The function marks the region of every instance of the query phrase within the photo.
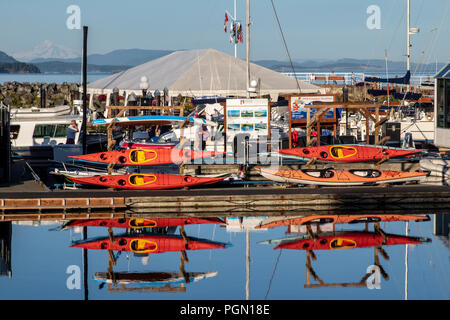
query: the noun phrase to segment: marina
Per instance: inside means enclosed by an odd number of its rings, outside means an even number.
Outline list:
[[[289,61],[254,60],[253,42],[260,42],[261,8],[245,0],[245,21],[240,21],[235,0],[233,15],[226,8],[223,29],[234,50],[234,56],[217,47],[198,42],[177,50],[118,49],[106,54],[93,54],[106,36],[105,43],[137,47],[148,41],[148,35],[117,41],[96,23],[70,28],[80,8],[73,4],[73,20],[67,20],[68,30],[82,36],[81,57],[47,40],[30,53],[14,53],[14,57],[0,51],[0,95],[0,288],[0,299],[89,300],[226,300],[448,300],[450,296],[449,228],[450,224],[450,145],[447,137],[450,126],[450,61],[438,51],[430,64],[432,44],[418,58],[418,47],[425,45],[421,36],[435,42],[445,21],[446,5],[430,32],[411,25],[411,15],[422,14],[414,0],[402,0],[403,18],[398,18],[396,32],[405,37],[405,43],[391,40],[383,59],[369,58],[365,64],[356,59],[306,59],[316,46],[294,43],[295,53],[305,58],[293,60],[291,54],[278,13],[288,16],[286,4],[269,2],[283,45],[265,50],[282,50]],[[358,45],[363,58],[379,54],[365,47],[366,34]],[[46,70],[40,75],[14,73],[19,71]],[[160,34],[156,46],[170,41]],[[381,29],[395,31],[391,20]],[[388,54],[406,61],[388,61]],[[238,58],[242,43],[246,59]],[[172,310],[174,318],[187,311]],[[67,70],[52,75],[54,68]],[[329,49],[336,42],[330,38]]]

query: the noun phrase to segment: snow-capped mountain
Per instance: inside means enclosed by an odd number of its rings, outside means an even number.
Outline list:
[[[16,59],[20,61],[27,62],[36,62],[42,59],[67,59],[76,58],[80,56],[80,54],[72,49],[61,45],[55,44],[48,40],[45,41],[35,46],[31,51],[27,52],[23,52],[13,53],[12,56]]]

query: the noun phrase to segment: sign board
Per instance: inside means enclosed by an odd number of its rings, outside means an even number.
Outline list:
[[[270,113],[268,99],[227,99],[225,111],[225,122],[226,126],[225,129],[227,137],[242,133],[247,133],[252,137],[256,137],[262,135],[268,136],[270,131]]]
[[[310,113],[311,118],[316,113],[316,108],[305,108],[305,105],[311,105],[315,102],[326,102],[330,103],[335,102],[335,95],[294,95],[290,97],[289,103],[290,111],[290,119],[295,120],[307,120],[307,109],[310,109],[311,115]],[[336,118],[334,117],[335,109],[331,109],[321,118],[330,119]]]

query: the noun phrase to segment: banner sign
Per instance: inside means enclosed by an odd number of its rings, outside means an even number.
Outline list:
[[[335,102],[335,95],[300,95],[296,96],[290,96],[290,105],[291,119],[307,119],[307,108],[305,108],[305,105],[311,105],[315,102],[328,102],[330,103]],[[330,109],[322,118],[329,119],[334,119],[334,109]],[[316,111],[316,108],[310,108],[310,116],[313,117]]]
[[[227,136],[231,136],[240,133],[247,133],[254,137],[261,135],[268,135],[270,129],[269,126],[270,112],[269,110],[268,99],[227,99],[226,104],[226,128]]]

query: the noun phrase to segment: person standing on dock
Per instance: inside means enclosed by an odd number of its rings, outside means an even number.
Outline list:
[[[79,130],[77,124],[75,120],[72,120],[70,125],[68,126],[67,131],[67,137],[66,144],[74,144],[75,142],[75,138],[76,132],[80,131]]]

